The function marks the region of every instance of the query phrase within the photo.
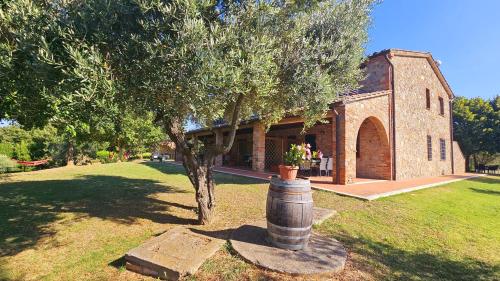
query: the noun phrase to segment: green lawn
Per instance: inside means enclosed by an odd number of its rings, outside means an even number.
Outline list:
[[[61,168],[37,172],[12,174],[0,179],[0,280],[144,280],[148,278],[124,270],[123,253],[152,236],[163,232],[177,225],[195,224],[196,211],[193,191],[181,168],[159,163],[117,163],[82,167]],[[458,182],[443,186],[369,202],[316,191],[313,196],[317,206],[336,209],[339,213],[316,229],[343,242],[349,250],[349,259],[345,270],[337,275],[313,277],[346,280],[500,280],[500,178],[488,177]],[[265,218],[266,183],[227,175],[217,175],[217,217],[213,225],[198,228],[225,234],[243,223]],[[242,261],[228,244],[212,258],[205,263],[197,274],[189,278],[197,280],[293,279],[293,277],[261,270]]]

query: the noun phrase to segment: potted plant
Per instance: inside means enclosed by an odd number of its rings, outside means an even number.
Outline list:
[[[304,161],[305,155],[305,150],[304,146],[297,145],[293,144],[288,152],[285,153],[284,158],[284,165],[279,165],[280,176],[282,180],[293,180],[296,178],[299,166]]]

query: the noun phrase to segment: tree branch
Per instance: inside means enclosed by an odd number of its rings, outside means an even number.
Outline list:
[[[213,155],[210,156],[214,157],[220,154],[225,154],[229,152],[234,142],[237,129],[238,129],[240,115],[242,103],[243,103],[244,95],[240,93],[234,105],[232,113],[231,121],[230,125],[229,140],[226,145],[222,144],[216,144]]]

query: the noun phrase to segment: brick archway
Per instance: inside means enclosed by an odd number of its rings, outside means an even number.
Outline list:
[[[377,118],[372,116],[365,119],[360,126],[357,136],[356,143],[356,177],[361,178],[385,179],[390,180],[391,175],[390,158],[390,149],[387,134],[381,121]]]

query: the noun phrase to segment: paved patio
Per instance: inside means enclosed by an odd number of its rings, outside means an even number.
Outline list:
[[[328,191],[347,196],[367,200],[374,200],[379,198],[436,186],[467,179],[482,176],[481,174],[465,173],[463,174],[449,175],[434,177],[430,177],[406,180],[392,181],[357,178],[353,179],[353,183],[346,185],[338,185],[332,183],[332,177],[323,176],[319,177],[310,177],[312,189]],[[267,180],[277,174],[264,172],[258,172],[246,169],[241,169],[225,167],[220,167],[213,169],[217,172],[258,179]],[[168,162],[173,164],[182,165],[177,162]]]

